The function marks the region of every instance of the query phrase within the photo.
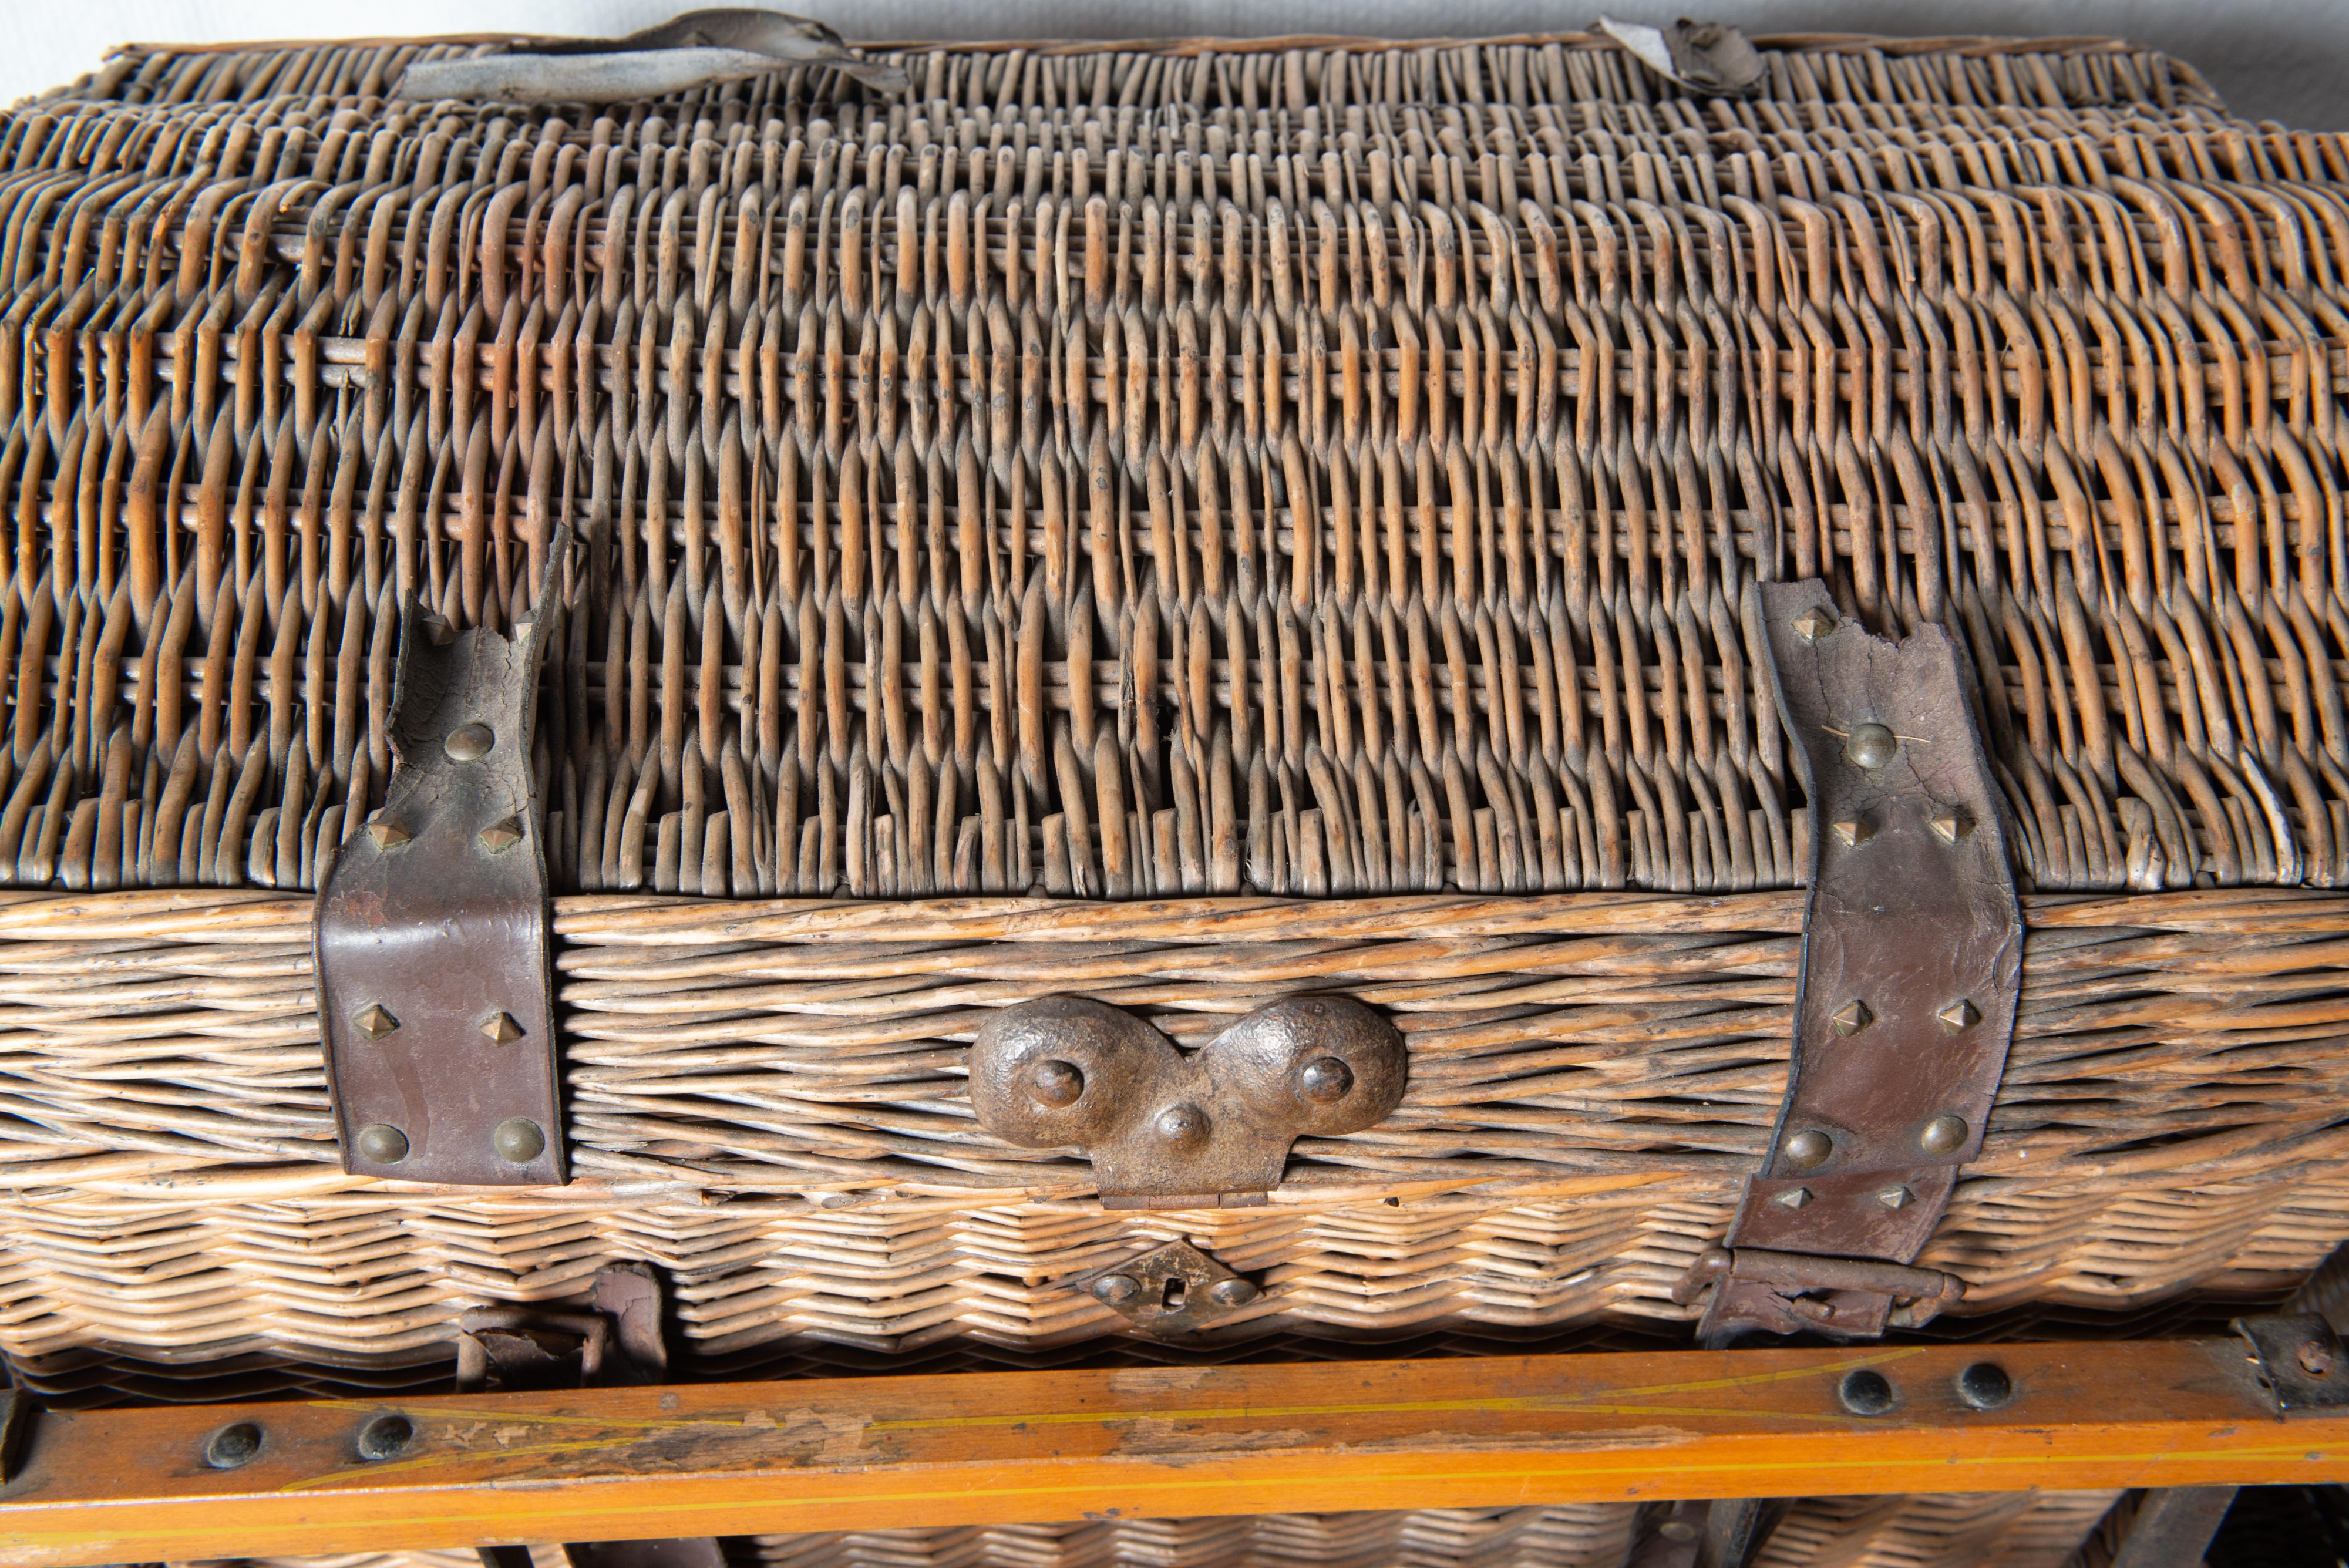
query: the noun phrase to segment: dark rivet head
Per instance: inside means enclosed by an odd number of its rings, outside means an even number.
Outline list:
[[[1980,1362],[1969,1366],[1959,1374],[1956,1382],[1956,1390],[1961,1399],[1973,1409],[1985,1410],[1999,1408],[2011,1402],[2015,1395],[2012,1378],[2002,1366],[1992,1362]]]
[[[1806,643],[1814,643],[1833,629],[1837,623],[1835,617],[1826,610],[1815,607],[1802,612],[1794,619],[1793,626],[1797,635]]]
[[[1831,1015],[1831,1024],[1836,1033],[1847,1037],[1858,1033],[1872,1023],[1875,1015],[1864,1000],[1853,999]]]
[[[1677,1542],[1684,1542],[1694,1540],[1697,1534],[1696,1527],[1688,1521],[1678,1520],[1669,1520],[1658,1525],[1658,1534],[1664,1539]]]
[[[409,1151],[409,1141],[400,1129],[388,1124],[371,1124],[359,1128],[353,1143],[358,1155],[371,1163],[387,1165],[397,1164],[405,1158]]]
[[[1798,1210],[1807,1204],[1813,1199],[1808,1189],[1795,1187],[1780,1191],[1774,1197],[1773,1201],[1790,1210]]]
[[[492,1044],[501,1045],[512,1043],[522,1038],[525,1031],[509,1013],[500,1011],[490,1014],[479,1025],[480,1033]]]
[[[1210,1129],[1210,1121],[1206,1113],[1195,1106],[1186,1103],[1171,1106],[1160,1114],[1154,1124],[1157,1135],[1164,1142],[1177,1147],[1194,1147],[1205,1141]]]
[[[478,836],[482,846],[492,853],[499,853],[512,847],[523,840],[525,832],[519,815],[511,815],[482,829]]]
[[[1838,1389],[1839,1399],[1846,1408],[1855,1414],[1864,1416],[1878,1416],[1889,1412],[1896,1403],[1893,1386],[1883,1375],[1872,1369],[1861,1368],[1848,1373],[1842,1380]]]
[[[1786,1141],[1784,1151],[1788,1162],[1800,1168],[1807,1169],[1821,1164],[1830,1157],[1834,1149],[1833,1140],[1826,1132],[1814,1128],[1798,1132]]]
[[[354,1016],[354,1024],[363,1035],[371,1041],[380,1041],[399,1029],[399,1021],[379,1003],[370,1003],[358,1011]]]
[[[203,1452],[204,1463],[211,1468],[227,1469],[242,1467],[259,1455],[263,1443],[263,1429],[252,1422],[239,1422],[217,1429],[207,1441]]]
[[[380,819],[368,824],[367,831],[378,847],[388,849],[404,845],[411,840],[412,835],[399,823],[388,819]]]
[[[1886,1209],[1895,1210],[1905,1209],[1913,1201],[1913,1195],[1906,1186],[1897,1186],[1878,1192],[1877,1200]]]
[[[1971,832],[1973,824],[1970,816],[1954,809],[1946,809],[1936,812],[1929,820],[1933,834],[1947,845],[1954,846]]]
[[[389,1413],[369,1419],[359,1430],[354,1447],[362,1460],[378,1461],[394,1458],[408,1448],[415,1435],[414,1426],[407,1417]]]
[[[1257,1287],[1247,1280],[1237,1278],[1221,1280],[1212,1286],[1208,1293],[1211,1301],[1221,1307],[1235,1308],[1244,1306],[1254,1301],[1259,1293]]]
[[[2296,1348],[2295,1358],[2302,1369],[2311,1376],[2323,1377],[2331,1375],[2335,1366],[2336,1355],[2333,1347],[2323,1340],[2313,1338],[2304,1341]]]
[[[1936,1015],[1946,1033],[1955,1034],[1963,1031],[1981,1020],[1982,1015],[1970,999],[1961,998],[1938,1010]]]
[[[1095,1282],[1092,1288],[1092,1293],[1102,1302],[1113,1307],[1131,1301],[1141,1292],[1140,1282],[1131,1275],[1116,1273],[1105,1276]]]
[[[545,1149],[545,1137],[542,1128],[532,1119],[517,1116],[502,1121],[493,1131],[492,1140],[493,1149],[502,1159],[511,1164],[524,1165],[537,1158]]]
[[[1335,1056],[1323,1056],[1306,1064],[1300,1075],[1300,1089],[1306,1098],[1319,1104],[1332,1104],[1345,1097],[1352,1090],[1354,1075],[1345,1062]]]
[[[1947,1154],[1954,1152],[1964,1146],[1970,1135],[1970,1127],[1966,1121],[1953,1115],[1943,1115],[1931,1119],[1922,1130],[1920,1139],[1920,1147],[1931,1154]]]
[[[1048,1058],[1034,1063],[1027,1071],[1028,1090],[1035,1100],[1047,1106],[1062,1107],[1071,1105],[1082,1095],[1085,1087],[1084,1075],[1075,1064],[1061,1059]]]
[[[1898,738],[1890,729],[1879,723],[1865,722],[1854,726],[1846,741],[1845,754],[1853,764],[1869,772],[1881,769],[1892,761],[1898,751]]]
[[[1837,841],[1847,847],[1856,847],[1868,842],[1875,836],[1875,826],[1867,818],[1863,816],[1838,820],[1831,824],[1831,828]]]
[[[444,742],[444,752],[450,759],[460,762],[476,761],[486,755],[494,745],[494,733],[488,725],[478,722],[470,722],[460,726],[450,733]]]

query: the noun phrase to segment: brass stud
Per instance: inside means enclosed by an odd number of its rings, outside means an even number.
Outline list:
[[[409,843],[413,836],[399,823],[385,818],[370,822],[367,827],[367,833],[379,848],[388,849]]]
[[[1875,1016],[1864,1000],[1854,999],[1831,1015],[1831,1023],[1836,1033],[1847,1037],[1855,1035],[1868,1027]]]
[[[1970,1136],[1971,1128],[1966,1121],[1953,1115],[1943,1115],[1932,1118],[1920,1133],[1920,1145],[1925,1151],[1934,1154],[1950,1154],[1963,1147]]]
[[[444,753],[451,760],[464,762],[479,760],[489,753],[494,745],[494,732],[488,725],[478,722],[468,722],[453,730],[444,741]]]
[[[1806,1169],[1816,1167],[1827,1159],[1834,1151],[1833,1139],[1824,1131],[1812,1127],[1797,1133],[1786,1140],[1784,1152],[1787,1161],[1799,1168]]]
[[[1830,826],[1835,836],[1846,847],[1855,847],[1870,840],[1875,835],[1875,826],[1865,817],[1837,821]]]
[[[1806,643],[1815,643],[1835,628],[1837,623],[1836,617],[1824,609],[1815,607],[1806,610],[1795,618],[1793,627],[1797,635]]]
[[[1205,1143],[1211,1129],[1210,1118],[1197,1106],[1185,1103],[1168,1107],[1155,1120],[1154,1128],[1160,1139],[1176,1148],[1191,1148]]]
[[[492,1012],[480,1024],[480,1032],[492,1044],[500,1045],[512,1043],[523,1037],[524,1031],[510,1014],[501,1011]]]
[[[544,1133],[538,1124],[529,1118],[517,1116],[503,1120],[493,1129],[492,1142],[494,1152],[505,1162],[515,1165],[527,1165],[538,1158],[547,1147]]]
[[[1887,766],[1898,753],[1899,738],[1890,729],[1879,723],[1864,722],[1854,726],[1846,739],[1845,753],[1848,761],[1864,770],[1874,772]]]
[[[1796,1187],[1781,1191],[1774,1197],[1773,1201],[1790,1210],[1798,1210],[1810,1202],[1812,1196],[1806,1189]]]
[[[1971,833],[1974,824],[1965,813],[1953,809],[1945,809],[1935,813],[1929,821],[1933,834],[1946,844],[1954,846]]]
[[[1259,1293],[1258,1288],[1251,1282],[1238,1277],[1220,1281],[1210,1287],[1208,1293],[1212,1302],[1220,1306],[1230,1308],[1244,1306],[1254,1301]]]
[[[1064,1107],[1074,1103],[1084,1093],[1085,1080],[1082,1070],[1074,1064],[1057,1058],[1047,1058],[1034,1063],[1026,1072],[1030,1096],[1041,1105],[1051,1107]]]
[[[481,830],[478,836],[482,845],[493,854],[512,848],[521,841],[523,836],[523,827],[518,815],[510,815]]]
[[[1309,1063],[1301,1070],[1299,1080],[1300,1091],[1306,1098],[1317,1104],[1332,1105],[1344,1098],[1354,1085],[1354,1075],[1343,1059],[1333,1056],[1323,1056]]]
[[[396,1032],[400,1027],[399,1021],[379,1003],[370,1003],[354,1014],[354,1024],[363,1035],[371,1041],[379,1041]]]
[[[398,1128],[388,1124],[370,1124],[360,1128],[354,1138],[355,1152],[361,1158],[372,1163],[388,1165],[400,1163],[409,1152],[409,1143],[405,1134]]]
[[[1937,1011],[1936,1015],[1947,1033],[1955,1034],[1979,1022],[1982,1015],[1969,999],[1961,998]]]
[[[1878,1201],[1888,1210],[1899,1210],[1907,1207],[1913,1201],[1913,1194],[1904,1186],[1887,1189],[1878,1194]]]

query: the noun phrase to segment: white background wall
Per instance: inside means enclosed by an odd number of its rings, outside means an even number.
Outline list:
[[[1684,13],[1735,23],[1753,32],[1806,30],[2126,36],[2178,55],[2200,67],[2238,112],[2314,129],[2349,129],[2349,0],[1604,0],[1614,16],[1659,22]],[[716,0],[400,0],[376,5],[344,0],[0,0],[0,102],[78,77],[116,43],[502,31],[614,36]],[[1318,32],[1406,37],[1565,29],[1587,25],[1601,6],[1590,0],[799,0],[800,8],[855,38],[1150,36]]]

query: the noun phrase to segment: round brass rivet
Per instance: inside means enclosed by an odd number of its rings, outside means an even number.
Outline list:
[[[1847,758],[1857,766],[1871,771],[1881,769],[1892,761],[1898,750],[1898,738],[1891,730],[1878,723],[1866,722],[1855,726],[1846,740],[1845,752]]]
[[[511,1164],[521,1165],[531,1163],[543,1152],[546,1141],[543,1132],[535,1121],[523,1117],[512,1117],[501,1122],[492,1132],[492,1147],[501,1158]]]
[[[1785,1153],[1789,1162],[1802,1168],[1809,1168],[1823,1163],[1834,1151],[1833,1138],[1819,1129],[1806,1129],[1788,1139],[1785,1147]]]
[[[238,1468],[247,1463],[259,1454],[263,1442],[263,1429],[252,1422],[238,1422],[216,1430],[207,1441],[203,1453],[204,1463],[211,1468],[224,1469]]]
[[[1956,1380],[1956,1389],[1961,1400],[1971,1408],[1985,1410],[2000,1408],[2012,1401],[2014,1392],[2012,1378],[2002,1366],[1992,1362],[1980,1362],[1969,1366],[1960,1373]]]
[[[1140,1282],[1129,1275],[1120,1273],[1106,1276],[1097,1281],[1092,1287],[1092,1293],[1106,1304],[1116,1306],[1132,1300],[1140,1293]]]
[[[416,1428],[408,1417],[394,1413],[375,1417],[363,1426],[357,1435],[355,1446],[360,1459],[370,1461],[379,1461],[395,1457],[406,1449],[414,1438]]]
[[[1966,1121],[1955,1116],[1946,1115],[1935,1117],[1927,1124],[1920,1136],[1920,1147],[1929,1153],[1944,1154],[1955,1151],[1965,1144],[1970,1135],[1970,1128]]]
[[[1218,1282],[1209,1289],[1209,1296],[1216,1304],[1226,1307],[1238,1307],[1250,1303],[1259,1293],[1257,1286],[1246,1279],[1233,1278]]]
[[[1300,1075],[1300,1089],[1306,1098],[1319,1104],[1331,1104],[1342,1099],[1353,1088],[1354,1075],[1345,1062],[1336,1056],[1323,1056],[1307,1064]]]
[[[1205,1140],[1210,1129],[1210,1120],[1204,1111],[1187,1103],[1171,1106],[1160,1114],[1155,1122],[1155,1130],[1162,1140],[1179,1147],[1195,1146]]]
[[[1838,1386],[1839,1397],[1846,1408],[1857,1415],[1876,1416],[1889,1412],[1896,1401],[1893,1387],[1882,1374],[1871,1369],[1862,1368],[1848,1373]]]
[[[395,1164],[404,1159],[409,1151],[409,1142],[401,1129],[388,1124],[370,1124],[360,1128],[354,1140],[356,1152],[363,1158],[377,1164]]]
[[[488,725],[478,722],[469,722],[451,732],[444,742],[444,753],[452,760],[462,762],[475,761],[486,755],[494,744],[494,733]]]
[[[1027,1075],[1030,1093],[1034,1099],[1046,1106],[1063,1107],[1074,1103],[1084,1092],[1085,1080],[1081,1070],[1071,1063],[1056,1058],[1047,1058],[1035,1063],[1029,1068]]]

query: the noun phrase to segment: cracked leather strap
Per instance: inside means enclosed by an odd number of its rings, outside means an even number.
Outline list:
[[[1945,1211],[1961,1166],[1978,1153],[2011,1043],[2020,982],[2023,928],[1999,805],[1977,726],[1970,664],[1942,627],[1929,622],[1896,644],[1838,615],[1824,585],[1761,584],[1758,598],[1773,658],[1776,698],[1812,810],[1809,884],[1788,1090],[1765,1161],[1735,1215],[1702,1334],[1712,1344],[1748,1330],[1873,1338],[1891,1322],[1922,1321],[1958,1283],[1912,1265]]]
[[[568,531],[555,535],[535,609],[510,638],[485,628],[455,634],[408,607],[401,617],[398,679],[388,728],[394,760],[385,805],[343,843],[317,901],[314,943],[329,1087],[346,1171],[378,1178],[476,1186],[558,1185],[565,1180],[551,980],[551,915],[540,799],[531,763],[540,654],[568,552]]]

